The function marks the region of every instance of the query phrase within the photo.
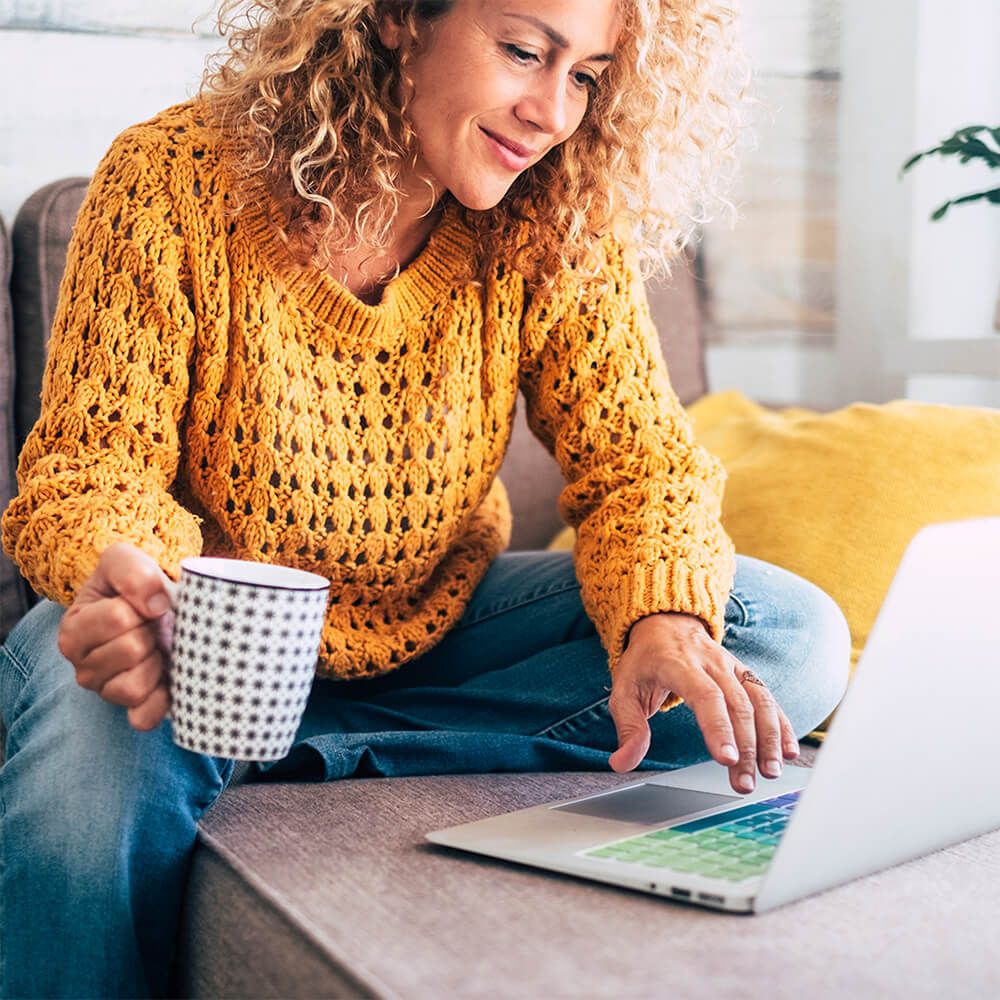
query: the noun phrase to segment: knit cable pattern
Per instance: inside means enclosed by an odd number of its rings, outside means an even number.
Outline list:
[[[629,629],[640,618],[659,611],[682,611],[701,617],[721,642],[726,602],[735,569],[734,549],[720,522],[725,474],[720,462],[694,443],[691,424],[672,389],[636,262],[619,243],[609,238],[604,245],[606,286],[578,296],[570,274],[551,295],[529,304],[524,312],[519,384],[528,402],[529,426],[557,459],[568,483],[559,500],[562,518],[576,529],[575,562],[585,609],[600,631],[612,670],[625,647]]]
[[[196,100],[172,108],[118,137],[94,176],[71,241],[43,382],[41,414],[18,460],[19,493],[2,517],[2,544],[37,592],[68,605],[108,545],[123,540],[143,548],[176,580],[182,557],[204,554],[277,562],[323,574],[333,583],[318,663],[321,674],[348,679],[381,674],[428,651],[456,623],[491,561],[509,542],[511,512],[497,474],[507,445],[518,386],[524,390],[533,427],[568,476],[561,513],[580,530],[576,559],[584,600],[615,665],[632,622],[657,610],[683,610],[703,617],[718,635],[732,571],[732,551],[719,525],[720,467],[696,446],[669,384],[641,290],[619,250],[610,244],[608,272],[614,292],[577,300],[570,279],[543,302],[527,303],[523,279],[500,264],[482,288],[457,277],[476,247],[455,211],[449,210],[416,260],[388,285],[378,306],[364,305],[325,273],[292,267],[261,206],[230,214],[225,152]]]

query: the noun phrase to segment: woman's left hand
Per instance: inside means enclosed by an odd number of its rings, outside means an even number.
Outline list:
[[[680,697],[694,713],[711,757],[729,769],[731,787],[742,794],[754,790],[756,769],[767,778],[780,776],[783,756],[787,761],[798,756],[799,746],[790,723],[763,682],[711,637],[701,619],[686,614],[661,612],[642,619],[631,628],[628,645],[614,669],[609,709],[617,731],[619,747],[610,757],[611,768],[620,772],[634,770],[649,750],[651,735],[648,719],[657,713],[671,692]]]

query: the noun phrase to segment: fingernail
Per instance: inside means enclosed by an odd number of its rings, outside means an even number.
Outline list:
[[[735,746],[727,743],[722,746],[720,753],[725,761],[735,763],[738,759],[738,752]]]
[[[782,768],[780,760],[776,759],[772,759],[765,762],[764,770],[767,775],[771,777],[776,777],[780,776]]]
[[[740,789],[748,792],[753,790],[754,786],[754,779],[749,775],[743,774],[745,775],[740,776],[737,783]]]
[[[148,602],[148,606],[152,614],[158,616],[164,614],[170,607],[170,603],[166,595],[159,593],[152,596]]]

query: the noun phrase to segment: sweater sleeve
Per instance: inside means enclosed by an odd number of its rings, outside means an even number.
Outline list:
[[[178,578],[180,559],[201,552],[200,518],[180,506],[171,494],[180,456],[180,426],[187,404],[190,359],[194,341],[194,319],[185,286],[187,265],[176,208],[136,128],[119,136],[97,170],[78,216],[69,249],[43,375],[40,415],[20,453],[17,472],[18,492],[2,518],[2,545],[36,592],[66,605],[95,568],[101,552],[116,541],[130,542],[151,555],[172,578]]]
[[[602,638],[612,671],[623,652],[630,627],[643,616],[666,611],[686,612],[703,619],[716,639],[722,639],[725,607],[735,568],[734,549],[720,522],[724,472],[719,462],[694,443],[691,425],[672,388],[637,268],[621,244],[605,242],[605,283],[573,295],[571,280],[560,283],[554,292],[527,304],[522,327],[520,386],[528,404],[528,422],[535,434],[556,458],[567,481],[559,501],[561,516],[577,530],[574,557],[584,605]]]

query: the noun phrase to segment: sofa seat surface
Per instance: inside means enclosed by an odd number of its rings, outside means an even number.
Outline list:
[[[251,784],[229,789],[204,819],[193,867],[182,945],[183,990],[192,996],[570,997],[684,997],[741,998],[758,993],[772,998],[984,996],[1000,994],[1000,970],[993,955],[1000,926],[996,904],[1000,887],[1000,831],[760,916],[725,915],[613,887],[452,851],[425,843],[425,831],[561,798],[608,789],[635,779],[609,772],[348,780],[327,785]]]

